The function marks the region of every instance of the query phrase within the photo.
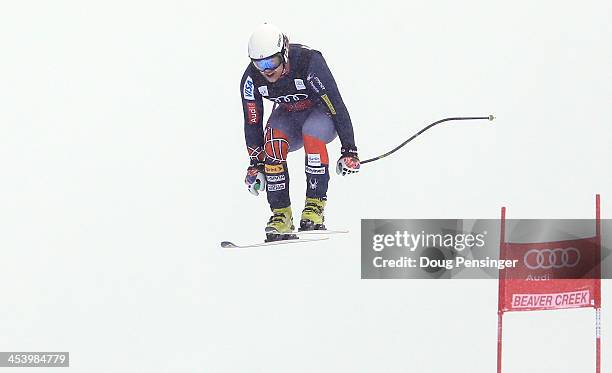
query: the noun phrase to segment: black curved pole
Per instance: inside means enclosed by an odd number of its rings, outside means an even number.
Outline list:
[[[442,119],[432,123],[422,129],[401,144],[396,147],[390,151],[386,153],[379,156],[362,161],[359,163],[363,164],[375,161],[383,158],[394,153],[395,152],[413,140],[424,132],[438,124],[449,121],[472,120],[487,120],[491,121],[496,118],[492,115],[487,116],[473,117],[451,117]]]

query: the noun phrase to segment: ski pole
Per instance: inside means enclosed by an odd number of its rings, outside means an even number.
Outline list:
[[[379,156],[362,161],[359,163],[363,164],[375,161],[383,158],[394,153],[395,152],[413,140],[424,132],[438,124],[449,121],[470,120],[487,120],[492,121],[496,118],[492,115],[487,116],[475,117],[451,117],[442,119],[432,123],[428,125],[422,129],[405,141],[390,151],[386,153]]]

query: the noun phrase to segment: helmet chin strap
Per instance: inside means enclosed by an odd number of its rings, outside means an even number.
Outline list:
[[[283,62],[283,71],[281,75],[282,76],[283,76],[289,73],[290,69],[290,65],[288,61],[287,62]]]

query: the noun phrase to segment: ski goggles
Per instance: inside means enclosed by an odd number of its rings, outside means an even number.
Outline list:
[[[282,62],[282,58],[280,54],[276,54],[272,56],[262,59],[252,60],[253,65],[260,71],[270,70],[274,70],[280,66]]]

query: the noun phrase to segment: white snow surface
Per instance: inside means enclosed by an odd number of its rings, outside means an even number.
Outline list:
[[[593,218],[595,193],[602,193],[602,217],[612,218],[611,130],[612,76],[612,2],[588,0],[577,3],[553,1],[352,1],[266,2],[22,0],[0,4],[0,210],[0,351],[71,351],[71,372],[201,372],[211,373],[295,372],[493,372],[496,364],[497,288],[496,280],[360,280],[360,218],[498,218],[500,206],[509,206],[508,218]],[[363,166],[362,173],[344,178],[332,175],[326,219],[330,229],[351,229],[352,234],[320,243],[235,251],[220,249],[219,241],[249,242],[260,239],[269,213],[264,196],[252,197],[242,183],[247,163],[238,85],[247,62],[247,41],[252,29],[265,20],[284,28],[292,40],[323,51],[351,114],[362,159],[387,151],[429,123],[447,116],[496,114],[497,121],[449,124],[434,128],[389,158]],[[506,315],[504,372],[588,372],[594,370],[594,313],[591,309]],[[612,329],[611,284],[603,281],[603,372],[611,372]],[[290,154],[291,190],[296,216],[304,199],[303,151]],[[332,161],[340,154],[337,140],[328,147]]]

